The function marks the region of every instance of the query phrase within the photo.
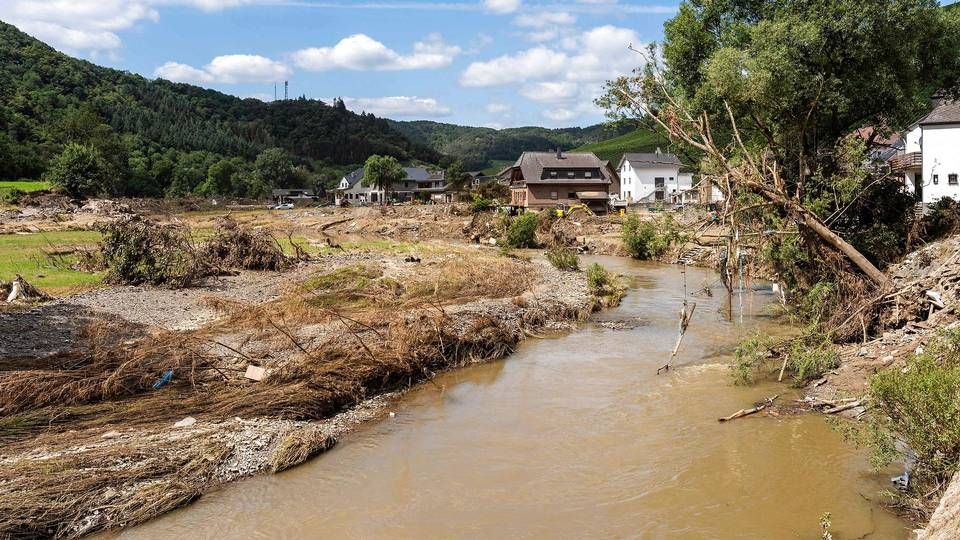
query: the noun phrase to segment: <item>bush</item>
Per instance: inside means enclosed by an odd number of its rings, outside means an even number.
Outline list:
[[[494,202],[489,199],[475,195],[471,204],[471,212],[477,213],[487,211],[493,208]]]
[[[957,232],[960,227],[960,205],[954,199],[945,197],[938,200],[931,205],[929,213],[924,219],[924,226],[925,230],[924,239],[929,242]]]
[[[906,370],[892,369],[878,373],[870,383],[870,398],[875,411],[870,420],[869,441],[874,451],[874,461],[876,465],[888,464],[896,455],[894,441],[900,440],[916,454],[916,462],[910,486],[913,494],[937,493],[936,485],[945,486],[960,463],[960,329],[943,332],[922,354],[915,355],[909,362]]]
[[[731,374],[735,385],[752,385],[765,376],[773,373],[781,366],[785,354],[787,359],[786,372],[791,374],[794,385],[799,387],[814,379],[821,377],[827,371],[839,366],[839,358],[827,336],[811,331],[790,341],[788,347],[776,344],[769,335],[759,334],[741,342],[735,350],[735,359],[731,367]]]
[[[603,267],[597,263],[594,263],[589,266],[586,272],[588,286],[591,293],[599,296],[611,283],[611,279],[608,271]]]
[[[671,214],[663,215],[654,220],[643,220],[636,214],[629,214],[623,224],[621,231],[622,240],[625,248],[632,257],[643,260],[654,259],[664,254],[672,244],[682,242],[684,238],[679,231],[679,227]]]
[[[277,271],[288,267],[292,261],[284,255],[277,242],[270,234],[262,230],[255,230],[241,225],[231,218],[226,217],[219,220],[215,235],[203,245],[203,256],[210,261],[215,261],[217,265],[250,270],[268,270]]]
[[[756,382],[762,369],[769,364],[771,358],[772,340],[768,335],[758,334],[741,342],[735,350],[735,360],[731,367],[731,374],[736,385],[750,385]]]
[[[576,252],[570,249],[561,247],[554,247],[546,251],[545,255],[548,261],[556,268],[563,271],[575,271],[579,270],[579,257]]]
[[[507,230],[506,243],[509,246],[515,248],[529,248],[536,247],[535,235],[538,224],[538,218],[537,214],[531,213],[524,213],[514,219],[510,224]]]
[[[599,299],[606,306],[614,306],[618,304],[625,293],[625,287],[621,285],[616,277],[612,275],[603,267],[597,263],[593,263],[587,268],[586,273],[588,288],[591,294]]]

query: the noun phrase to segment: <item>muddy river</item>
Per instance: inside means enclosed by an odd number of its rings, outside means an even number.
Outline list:
[[[342,439],[334,450],[300,467],[278,475],[258,477],[228,486],[183,509],[120,535],[129,538],[298,538],[573,537],[820,539],[819,516],[832,513],[834,538],[907,538],[909,526],[880,507],[878,491],[887,487],[888,475],[873,473],[863,452],[847,445],[822,416],[750,417],[721,425],[717,420],[771,394],[796,397],[788,388],[772,383],[746,388],[732,386],[728,365],[736,340],[759,330],[782,330],[768,316],[772,295],[757,291],[734,299],[732,321],[724,308],[724,294],[712,271],[687,269],[689,291],[712,285],[715,295],[690,297],[699,304],[674,370],[657,376],[676,339],[676,314],[684,293],[680,269],[604,257],[603,264],[631,277],[633,287],[621,307],[602,313],[576,331],[559,337],[528,340],[507,360],[450,372],[406,395],[392,407],[396,415],[368,425]],[[611,329],[600,322],[638,318],[639,327]]]

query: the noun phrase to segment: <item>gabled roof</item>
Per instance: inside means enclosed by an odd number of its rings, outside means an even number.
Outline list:
[[[566,169],[599,171],[597,177],[585,178],[581,176],[575,179],[577,183],[611,183],[611,173],[607,162],[600,160],[595,154],[588,152],[562,153],[551,152],[523,152],[513,166],[505,168],[498,176],[505,174],[509,170],[520,169],[525,182],[532,183],[555,183],[567,180],[564,176],[550,178],[545,176],[545,170],[562,170]]]
[[[940,104],[930,113],[919,122],[919,126],[945,124],[960,124],[960,101],[951,101]]]
[[[681,166],[681,162],[676,155],[668,153],[661,153],[625,153],[617,167],[618,169],[622,168],[625,161],[629,161],[632,167],[635,169]]]
[[[361,167],[347,174],[347,175],[342,178],[348,181],[348,188],[351,188],[359,182],[363,177],[364,169]]]

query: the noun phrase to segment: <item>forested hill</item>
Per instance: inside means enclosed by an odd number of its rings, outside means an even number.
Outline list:
[[[486,168],[497,162],[513,161],[524,151],[538,150],[543,151],[557,149],[568,150],[588,144],[595,143],[632,132],[638,128],[635,124],[626,122],[613,125],[596,125],[584,128],[549,129],[540,127],[525,127],[501,129],[462,126],[428,121],[411,121],[403,122],[391,121],[391,125],[416,143],[427,145],[438,152],[461,159],[468,170],[478,170]]]
[[[158,195],[171,190],[182,192],[198,190],[212,164],[227,159],[235,181],[229,188],[241,194],[240,176],[264,150],[279,147],[287,152],[271,151],[272,158],[282,157],[279,167],[297,174],[280,174],[269,183],[308,183],[335,167],[362,163],[370,154],[389,154],[404,160],[439,161],[441,154],[425,146],[414,144],[383,119],[348,111],[339,100],[330,106],[320,101],[300,99],[266,103],[253,99],[243,99],[190,85],[153,80],[72,58],[19,31],[15,26],[0,22],[0,178],[36,178],[45,173],[73,142],[94,149],[93,157],[105,161],[112,179],[112,192]]]

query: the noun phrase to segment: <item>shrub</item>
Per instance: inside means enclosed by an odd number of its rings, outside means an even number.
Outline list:
[[[538,224],[538,216],[533,213],[524,213],[517,217],[512,221],[507,229],[506,244],[511,247],[518,248],[530,248],[536,246],[535,234]]]
[[[51,183],[64,189],[70,196],[78,198],[96,194],[106,190],[108,182],[107,175],[107,164],[100,152],[92,147],[74,143],[69,143],[64,148],[62,152],[52,160],[49,168],[45,175],[45,179]]]
[[[586,273],[588,288],[591,294],[601,300],[604,305],[609,306],[613,306],[618,304],[625,293],[625,287],[612,275],[603,267],[597,263],[593,263],[587,268]]]
[[[767,334],[758,334],[741,342],[735,350],[735,360],[731,367],[731,374],[736,385],[749,385],[755,383],[764,367],[769,365],[771,357],[772,339]]]
[[[241,225],[231,218],[226,217],[219,220],[215,235],[203,245],[203,254],[209,261],[215,261],[218,265],[251,270],[282,270],[290,265],[291,260],[283,254],[275,238],[263,230],[256,230]]]
[[[893,369],[881,372],[871,380],[869,394],[875,410],[868,429],[869,441],[874,451],[874,461],[876,465],[888,464],[896,455],[894,441],[900,440],[916,454],[916,462],[910,487],[913,494],[934,494],[939,490],[931,488],[945,485],[960,463],[960,329],[943,332],[923,353],[911,357],[905,370]]]
[[[654,259],[664,254],[672,244],[682,242],[684,238],[679,231],[679,227],[672,215],[666,214],[661,216],[654,220],[642,220],[637,214],[629,214],[623,224],[621,231],[621,235],[624,246],[632,257],[643,260]]]
[[[825,334],[811,333],[792,341],[788,354],[788,368],[792,374],[795,386],[802,386],[810,381],[821,377],[828,371],[835,368],[839,365],[839,358],[834,347]]]
[[[545,254],[548,261],[557,269],[565,271],[575,271],[579,270],[579,258],[575,251],[558,246],[548,249]]]
[[[471,212],[477,213],[487,211],[493,208],[493,201],[490,199],[475,195],[471,204]]]
[[[926,241],[932,241],[957,232],[960,227],[960,205],[953,198],[945,197],[938,200],[931,205],[929,212],[924,219],[925,232],[924,237]]]

